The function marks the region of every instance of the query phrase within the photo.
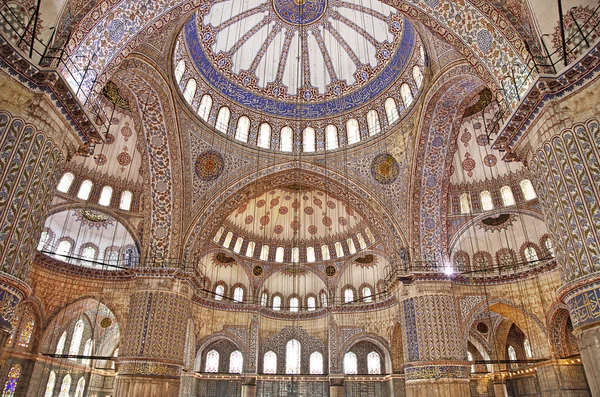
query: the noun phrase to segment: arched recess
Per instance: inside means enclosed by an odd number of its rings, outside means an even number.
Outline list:
[[[41,338],[39,346],[39,350],[45,352],[55,352],[50,350],[54,348],[65,329],[82,316],[86,316],[92,327],[92,333],[94,340],[98,341],[101,336],[108,336],[114,332],[113,340],[117,346],[120,339],[120,334],[119,325],[123,316],[127,316],[129,312],[121,313],[116,309],[117,305],[107,300],[100,300],[93,297],[84,297],[63,307],[55,312],[45,323],[44,327],[45,331]],[[110,325],[105,328],[99,324],[103,318],[110,318]],[[95,347],[99,349],[101,344]]]
[[[391,373],[393,369],[392,362],[392,352],[387,341],[383,338],[375,334],[369,333],[360,333],[353,336],[341,345],[338,356],[341,361],[337,364],[339,368],[343,368],[343,360],[345,353],[351,351],[352,347],[362,342],[366,342],[377,347],[378,353],[382,354],[383,366],[381,369],[381,374],[387,374]],[[336,367],[335,366],[332,362],[332,367]]]
[[[203,366],[205,363],[205,359],[206,353],[219,344],[223,344],[234,348],[230,350],[238,350],[244,355],[244,368],[247,364],[247,351],[245,343],[238,337],[228,332],[217,332],[202,339],[199,343],[194,360],[194,372],[204,371]],[[228,358],[229,354],[227,354],[227,362]]]
[[[461,52],[476,71],[494,90],[501,85],[497,81],[506,74],[505,65],[514,63],[518,69],[527,70],[523,59],[527,59],[527,51],[523,42],[514,26],[492,7],[485,5],[478,7],[469,2],[462,2],[462,7],[458,10],[456,3],[451,0],[437,1],[434,6],[429,0],[415,0],[410,3],[391,0],[382,1],[400,10],[411,18],[419,21],[444,38]],[[73,33],[68,49],[73,58],[87,54],[97,54],[90,67],[102,73],[100,80],[103,84],[107,78],[104,71],[116,66],[141,43],[162,29],[162,33],[187,20],[200,4],[199,0],[170,0],[161,7],[150,8],[136,17],[136,23],[127,27],[116,41],[106,35],[112,20],[130,21],[131,0],[123,0],[109,7],[102,1],[86,16]],[[489,57],[489,53],[498,54],[499,60],[494,57]],[[81,68],[85,67],[85,61],[81,60]],[[207,12],[208,8],[199,12]],[[459,13],[462,18],[456,18]]]
[[[163,87],[168,87],[168,80],[150,60],[133,58],[121,63],[111,78],[125,88],[138,110],[139,124],[143,133],[147,149],[150,179],[148,188],[151,192],[149,201],[151,210],[146,216],[145,221],[149,235],[148,241],[142,240],[142,258],[147,254],[168,257],[177,255],[179,244],[179,231],[173,225],[183,224],[181,212],[182,205],[175,202],[184,196],[175,189],[182,186],[181,153],[178,136],[179,129],[175,117],[172,93]]]
[[[252,285],[251,280],[253,281],[252,268],[247,265],[245,260],[231,251],[227,251],[220,247],[212,248],[205,251],[198,261],[194,261],[200,266],[200,270],[206,275],[206,283],[205,288],[213,288],[218,281],[223,281],[230,287],[234,284],[239,282],[251,289]],[[226,266],[221,266],[225,269],[232,269],[230,272],[220,271],[216,274],[212,271],[210,269],[216,265],[220,265],[215,257],[219,254],[223,254],[226,257],[235,260],[230,264],[226,264]],[[240,272],[244,273],[245,277],[240,277]],[[234,273],[233,269],[238,270]],[[226,276],[222,278],[220,275]]]
[[[554,357],[561,358],[572,356],[579,353],[579,348],[573,332],[573,326],[566,305],[562,304],[559,304],[552,308],[548,317],[548,327],[551,349]]]
[[[449,172],[452,161],[452,145],[458,133],[463,113],[471,97],[480,91],[483,84],[482,80],[475,75],[469,65],[459,64],[445,71],[432,85],[423,103],[427,104],[422,113],[413,161],[412,173],[415,177],[411,185],[412,208],[418,208],[418,212],[413,212],[412,229],[413,240],[412,255],[415,260],[435,261],[439,263],[447,257],[447,224],[444,219],[447,213],[447,201]]]
[[[392,334],[391,344],[392,356],[392,373],[404,373],[404,355],[403,346],[402,327],[400,322],[396,322],[393,329]]]
[[[397,253],[400,246],[406,246],[406,240],[404,232],[399,227],[395,218],[388,208],[393,208],[369,193],[368,188],[352,179],[329,170],[310,164],[285,163],[263,170],[259,175],[253,173],[243,176],[220,190],[209,192],[212,200],[204,202],[202,207],[192,221],[184,240],[184,250],[186,257],[200,252],[213,237],[226,217],[243,202],[257,196],[261,193],[277,187],[296,184],[310,186],[325,191],[333,197],[342,198],[347,202],[364,218],[371,222],[369,226],[371,230],[381,243],[386,252]],[[368,202],[362,197],[370,197]]]

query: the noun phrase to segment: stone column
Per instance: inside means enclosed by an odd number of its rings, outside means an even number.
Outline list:
[[[581,123],[576,123],[555,133],[535,150],[531,162],[532,177],[555,247],[556,259],[561,271],[564,285],[558,292],[559,297],[567,304],[574,328],[574,333],[578,339],[585,370],[593,397],[600,397],[600,305],[600,123],[597,116]],[[548,136],[552,131],[541,130],[539,135]]]
[[[406,397],[432,396],[441,397],[469,397],[469,364],[466,360],[466,352],[464,348],[460,328],[458,303],[455,297],[451,295],[450,286],[438,286],[428,285],[425,289],[416,283],[410,287],[409,297],[401,302],[401,315],[404,319],[404,343],[407,360],[405,365],[406,387]],[[426,295],[419,291],[420,289],[433,291]]]
[[[64,163],[80,142],[72,128],[64,119],[59,109],[43,94],[37,94],[0,70],[0,286],[0,355],[11,332],[14,315],[17,304],[29,294],[29,288],[25,282],[34,256],[42,227]]]
[[[115,397],[135,396],[156,397],[175,397],[179,395],[181,373],[184,365],[184,354],[187,322],[191,315],[191,289],[186,283],[175,279],[175,275],[171,274],[169,278],[142,279],[136,291],[130,297],[130,309],[119,353],[120,358],[117,363],[117,375],[115,391]]]

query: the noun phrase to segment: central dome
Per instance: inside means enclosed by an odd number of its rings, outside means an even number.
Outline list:
[[[311,24],[323,16],[327,8],[327,0],[308,0],[308,2],[305,0],[273,0],[273,7],[278,16],[290,24],[303,25]]]

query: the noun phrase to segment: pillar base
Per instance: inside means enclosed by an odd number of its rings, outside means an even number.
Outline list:
[[[470,397],[470,381],[467,379],[422,379],[418,380],[406,380],[406,397]]]
[[[180,379],[170,379],[149,377],[133,376],[118,376],[116,383],[115,397],[143,396],[146,397],[178,397],[180,388]]]
[[[600,397],[600,324],[597,324],[591,327],[588,327],[582,330],[576,330],[575,335],[577,338],[582,361],[590,390],[593,397]]]

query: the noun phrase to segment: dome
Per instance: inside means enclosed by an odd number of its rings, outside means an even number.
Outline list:
[[[179,37],[174,56],[175,78],[184,97],[200,117],[223,133],[249,144],[285,152],[316,152],[335,149],[356,143],[379,133],[396,122],[410,108],[422,85],[425,57],[420,38],[411,22],[395,9],[377,1],[277,0],[239,2],[230,0],[202,8],[187,21]],[[262,124],[269,124],[268,138],[260,129]],[[303,143],[306,129],[311,143]],[[296,135],[302,135],[303,142],[299,143]],[[333,139],[332,127],[336,129]]]

